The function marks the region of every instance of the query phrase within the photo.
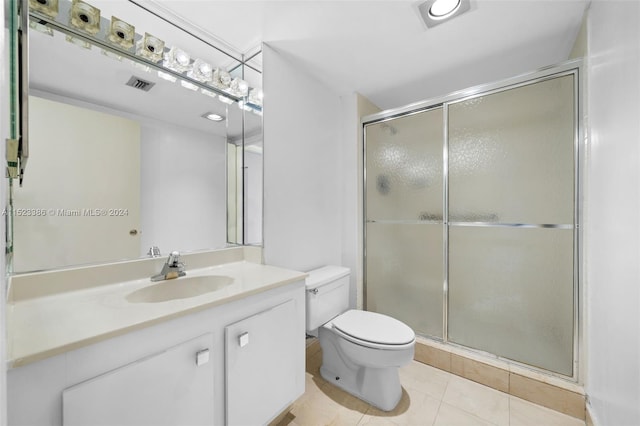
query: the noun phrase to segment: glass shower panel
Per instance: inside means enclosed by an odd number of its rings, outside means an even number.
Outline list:
[[[383,122],[371,124],[366,127],[366,248],[365,276],[367,289],[366,308],[372,311],[388,314],[405,322],[420,334],[442,338],[443,310],[443,234],[443,119],[442,108],[438,107]]]
[[[574,300],[573,277],[573,229],[456,226],[449,229],[449,308],[448,335],[450,341],[569,376],[573,374],[573,336]]]
[[[451,104],[449,110],[449,221],[456,222],[522,223],[539,224],[572,224],[574,215],[574,75],[567,75]]]
[[[386,314],[405,322],[419,334],[442,338],[443,304],[443,224],[408,224],[368,223],[366,229],[367,251],[366,256],[367,310]]]
[[[366,134],[366,210],[367,220],[417,220],[442,221],[443,190],[442,179],[443,119],[441,107],[396,119],[369,125],[365,128]]]

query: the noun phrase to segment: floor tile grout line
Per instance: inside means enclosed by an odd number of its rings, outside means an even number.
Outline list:
[[[511,395],[509,394],[507,394],[507,398],[508,404],[507,403],[508,411],[508,425],[511,426]]]
[[[436,410],[436,414],[434,418],[431,426],[435,426],[436,423],[440,412],[440,409],[442,405],[443,401],[441,399],[438,405],[438,409]]]

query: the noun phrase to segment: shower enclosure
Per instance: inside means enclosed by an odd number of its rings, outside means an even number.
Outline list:
[[[579,193],[580,134],[579,111],[579,63],[573,62],[509,80],[364,118],[364,234],[365,309],[391,315],[409,324],[417,334],[485,353],[569,378],[577,377],[579,262]]]

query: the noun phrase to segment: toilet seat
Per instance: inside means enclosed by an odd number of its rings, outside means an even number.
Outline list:
[[[385,315],[373,312],[357,310],[349,310],[333,319],[332,323],[332,327],[335,332],[347,340],[359,345],[376,349],[391,350],[404,350],[414,345],[415,341],[415,333],[409,326],[398,320]]]

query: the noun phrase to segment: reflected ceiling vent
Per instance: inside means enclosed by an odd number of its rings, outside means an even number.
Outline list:
[[[148,92],[155,84],[154,82],[147,81],[135,76],[132,76],[125,85]]]

